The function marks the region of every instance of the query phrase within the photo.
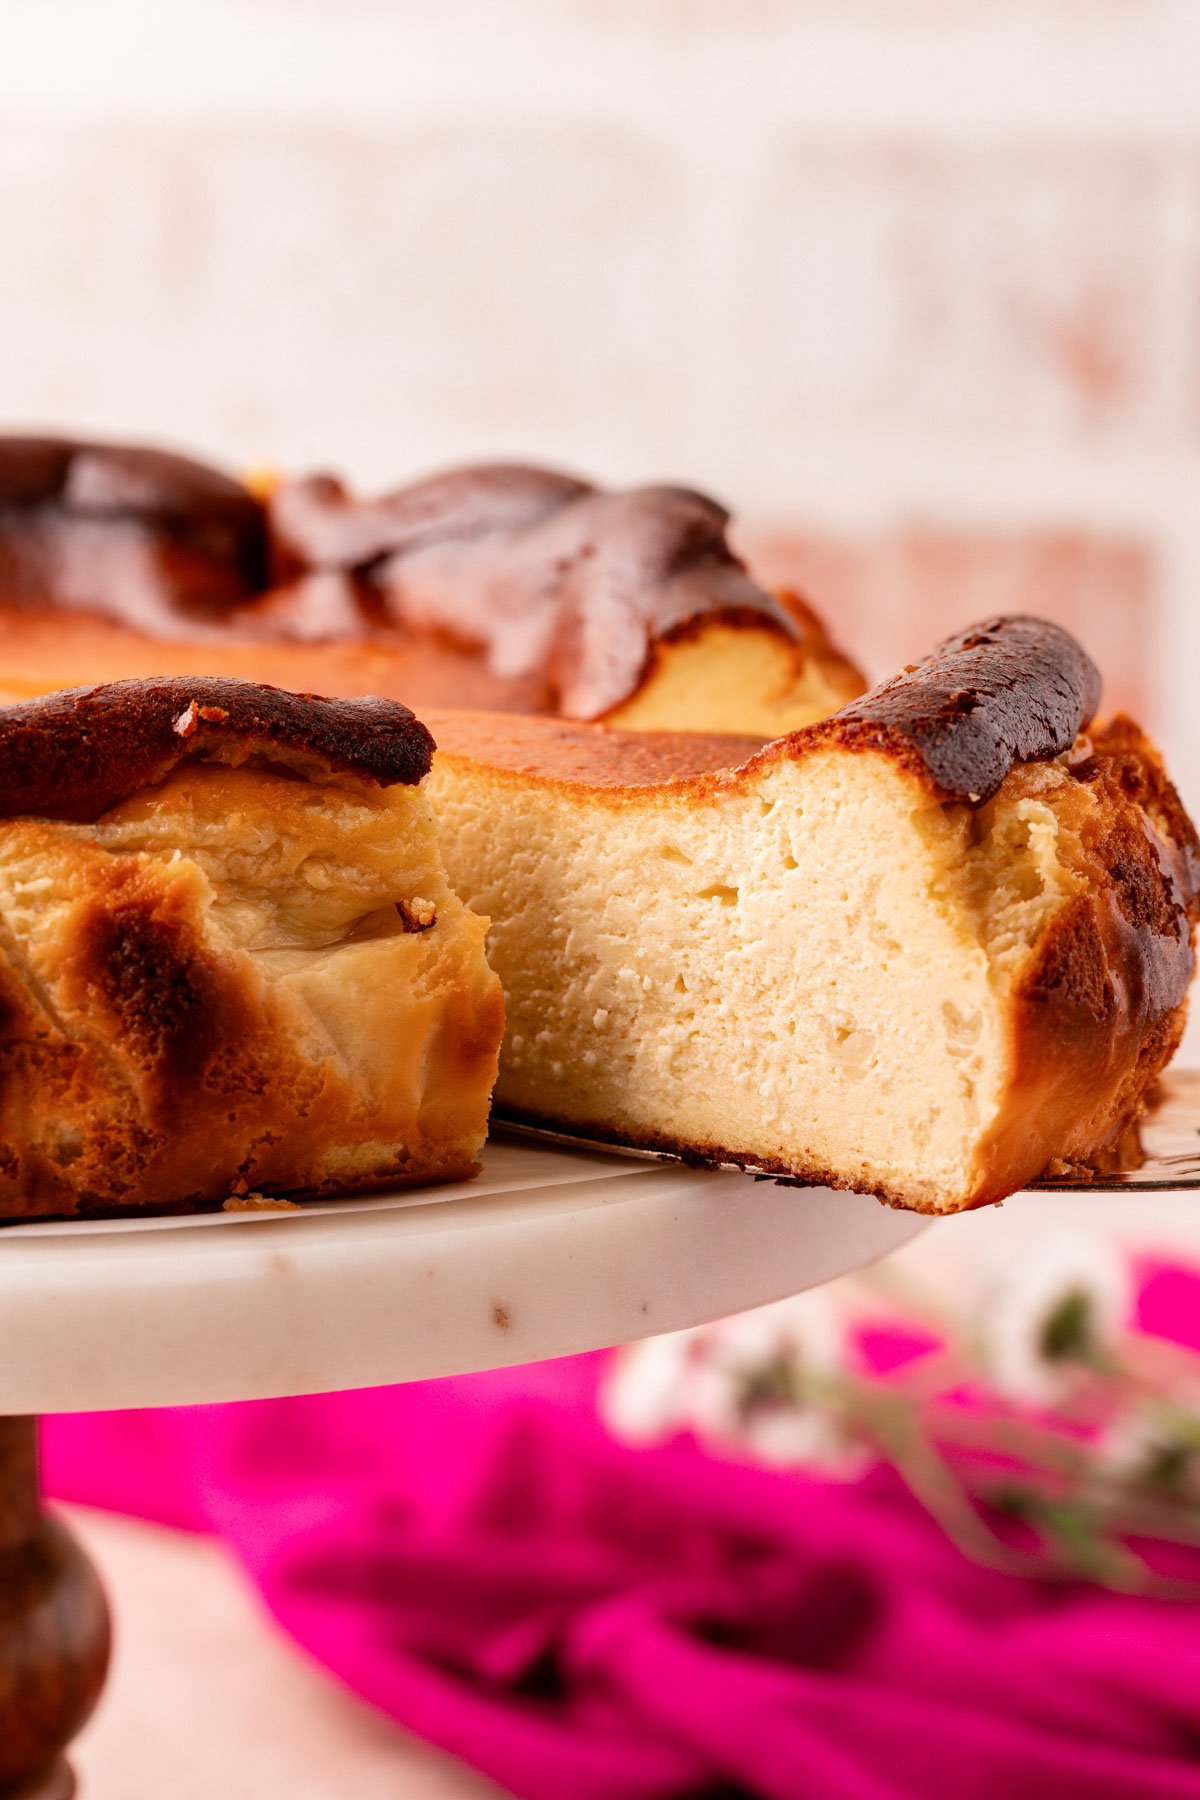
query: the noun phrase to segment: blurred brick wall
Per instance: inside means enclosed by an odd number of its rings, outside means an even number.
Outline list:
[[[817,597],[843,642],[860,647],[878,673],[895,670],[965,623],[1014,606],[1057,620],[1077,634],[1106,673],[1106,705],[1146,717],[1158,708],[1151,659],[1147,652],[1157,625],[1162,583],[1150,536],[1121,536],[1098,530],[1033,526],[1019,531],[965,530],[943,524],[840,536],[814,530],[753,534],[743,548],[750,561],[769,581]]]
[[[636,0],[280,0],[9,0],[0,70],[0,358],[4,412],[13,420],[150,434],[238,460],[330,461],[378,483],[471,455],[537,456],[619,479],[674,477],[711,487],[736,509],[740,541],[771,576],[802,586],[877,674],[983,611],[1016,606],[1048,611],[1081,631],[1104,665],[1111,699],[1149,714],[1200,801],[1200,260],[1200,7],[1195,0]]]

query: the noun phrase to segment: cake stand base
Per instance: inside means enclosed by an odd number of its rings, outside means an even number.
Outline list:
[[[6,1786],[0,1790],[4,1800],[72,1800],[78,1791],[74,1774],[69,1763],[60,1758],[49,1771],[32,1782]]]
[[[99,1577],[79,1545],[61,1525],[43,1513],[39,1499],[35,1420],[30,1417],[0,1417],[0,1800],[69,1800],[76,1784],[62,1753],[93,1710],[104,1682],[110,1651],[109,1614]]]

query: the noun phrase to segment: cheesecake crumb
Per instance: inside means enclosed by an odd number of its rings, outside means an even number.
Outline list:
[[[405,932],[420,932],[430,929],[436,922],[436,908],[434,902],[425,898],[415,897],[409,900],[397,900],[395,906]]]
[[[301,1210],[299,1203],[277,1196],[268,1196],[257,1190],[250,1190],[230,1195],[223,1204],[222,1210],[229,1213]]]

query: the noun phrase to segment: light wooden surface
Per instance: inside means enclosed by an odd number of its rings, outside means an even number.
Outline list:
[[[291,1645],[257,1607],[251,1591],[220,1549],[207,1541],[72,1507],[62,1511],[95,1560],[116,1600],[116,1645],[112,1676],[98,1711],[70,1751],[80,1779],[80,1800],[174,1800],[339,1800],[493,1800],[502,1790],[411,1737],[346,1693]]]

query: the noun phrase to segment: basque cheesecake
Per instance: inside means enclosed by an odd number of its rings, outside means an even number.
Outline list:
[[[483,961],[484,921],[509,1012],[495,1101],[501,1116],[569,1134],[865,1192],[933,1212],[993,1201],[1058,1164],[1104,1165],[1120,1152],[1182,1030],[1200,878],[1196,836],[1153,747],[1130,721],[1094,725],[1100,679],[1081,647],[1058,627],[1026,617],[988,620],[870,693],[801,603],[763,592],[730,550],[723,509],[687,488],[610,491],[543,470],[503,466],[463,470],[365,501],[328,476],[246,484],[162,451],[0,437],[0,696],[9,700],[97,676],[159,677],[0,711],[0,920],[14,1034],[0,1107],[0,1210],[93,1210],[133,1203],[208,1205],[234,1185],[301,1194],[465,1172],[482,1137],[502,1024],[500,988]],[[233,676],[342,695],[404,698],[432,725],[439,751],[427,783],[430,735],[390,700],[320,701],[228,681]],[[125,942],[125,889],[174,935]]]
[[[389,700],[327,701],[219,678],[119,682],[0,708],[0,1215],[6,1218],[212,1207],[240,1194],[308,1196],[469,1177],[485,1135],[503,1020],[501,989],[484,956],[485,920],[463,907],[446,880],[425,790],[432,740],[407,709]]]
[[[8,692],[28,695],[79,683],[137,676],[226,674],[329,695],[389,695],[417,708],[448,705],[606,721],[627,728],[732,730],[773,737],[824,716],[864,690],[863,677],[831,643],[815,614],[797,596],[773,596],[753,581],[729,547],[725,509],[692,490],[662,486],[615,492],[548,470],[505,465],[461,469],[364,501],[327,476],[246,485],[203,465],[156,449],[0,435],[0,679]]]
[[[545,719],[428,714],[439,747],[430,789],[450,878],[466,902],[491,917],[490,956],[505,986],[508,1020],[495,1106],[501,1116],[563,1132],[877,1194],[896,1204],[939,1213],[997,1200],[1061,1161],[1093,1165],[1114,1153],[1179,1039],[1191,973],[1200,863],[1196,835],[1150,743],[1128,720],[1089,731],[1100,683],[1085,653],[1063,630],[1036,619],[1000,618],[976,627],[827,720],[768,744],[693,735],[635,735]]]

